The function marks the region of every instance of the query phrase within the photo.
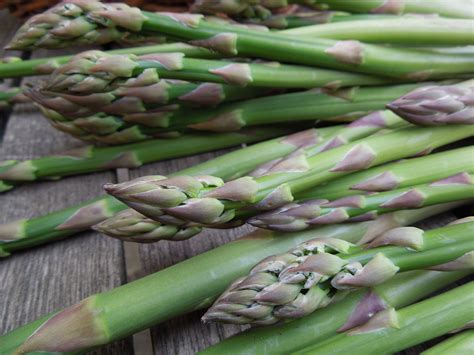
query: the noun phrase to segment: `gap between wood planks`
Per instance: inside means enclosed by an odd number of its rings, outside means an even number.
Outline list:
[[[139,252],[139,244],[131,242],[123,242],[123,256],[126,282],[128,283],[145,276],[146,274],[142,264]],[[149,329],[146,329],[132,336],[134,353],[138,355],[152,355],[154,354],[151,334]],[[119,183],[130,180],[129,168],[120,168],[116,169],[117,181]]]

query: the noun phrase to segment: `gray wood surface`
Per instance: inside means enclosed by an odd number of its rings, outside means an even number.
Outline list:
[[[141,245],[125,243],[90,232],[59,242],[20,253],[0,261],[0,334],[29,322],[44,314],[75,303],[91,294],[104,291],[162,269],[226,242],[248,231],[248,226],[229,231],[209,230],[196,238],[178,243],[169,242]],[[212,158],[220,153],[211,153],[153,164],[134,170],[121,169],[114,171],[67,178],[57,182],[43,182],[21,186],[10,192],[0,195],[0,223],[40,215],[84,201],[103,193],[101,186],[107,182],[114,182],[149,174],[167,174]],[[171,320],[139,334],[135,337],[123,340],[93,352],[95,354],[138,355],[159,354],[192,354],[244,329],[237,326],[203,325],[200,321],[201,311]],[[37,157],[80,145],[81,143],[51,128],[35,107],[29,103],[15,106],[9,115],[3,140],[0,144],[0,159],[25,159]],[[1,29],[0,44],[5,42],[18,25],[18,22],[0,11]],[[52,51],[38,51],[35,56],[53,55]],[[38,79],[24,79],[23,85]],[[446,215],[444,220],[452,219],[454,215]],[[410,352],[418,354],[419,347]],[[12,85],[7,81],[4,85]]]

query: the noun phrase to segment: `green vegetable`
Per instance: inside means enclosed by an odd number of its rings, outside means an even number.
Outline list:
[[[343,177],[327,184],[304,191],[301,198],[308,199],[314,199],[319,198],[333,200],[350,195],[354,195],[366,192],[378,192],[387,191],[430,182],[431,181],[443,179],[464,172],[474,173],[474,167],[472,163],[472,158],[474,155],[474,147],[469,146],[458,148],[414,158],[398,161],[359,172]]]
[[[74,55],[61,56],[24,60],[17,58],[5,62],[0,65],[0,78],[22,77],[29,76],[49,74],[72,59]],[[150,46],[145,46],[126,48],[106,51],[108,54],[123,55],[133,54],[137,56],[158,53],[167,53],[178,52],[182,53],[188,57],[199,58],[219,58],[220,56],[214,52],[198,47],[193,46],[183,43],[174,43],[170,44],[162,44]]]
[[[429,349],[422,352],[422,355],[439,355],[462,354],[467,354],[473,351],[474,345],[474,330],[471,329],[452,336],[446,340],[439,343]]]
[[[437,181],[366,195],[353,195],[330,201],[320,199],[294,203],[282,207],[276,210],[258,215],[246,221],[254,226],[267,229],[283,231],[295,231],[308,229],[320,224],[330,224],[373,219],[382,214],[400,209],[411,209],[460,200],[474,199],[474,176],[464,172]]]
[[[357,240],[371,234],[377,235],[385,230],[397,226],[409,224],[445,210],[452,206],[445,206],[421,210],[415,213],[397,212],[390,218],[384,217],[379,220],[355,224],[322,227],[317,231],[289,234],[282,234],[263,231],[256,231],[244,237],[194,257],[153,274],[110,291],[91,296],[64,311],[51,314],[0,337],[0,353],[7,353],[33,351],[57,352],[61,353],[89,349],[112,342],[176,316],[206,307],[219,295],[232,280],[247,273],[254,264],[266,256],[282,252],[303,242],[317,237],[326,238],[336,237],[342,239]],[[440,280],[440,287],[446,283]]]
[[[474,19],[474,14],[469,1],[459,0],[455,0],[447,2],[444,0],[432,0],[428,1],[410,0],[397,1],[375,0],[360,0],[356,1],[338,0],[319,0],[316,2],[327,6],[332,9],[337,10],[359,13],[394,14],[412,13],[429,14],[437,14],[444,17],[461,18]]]
[[[195,134],[186,134],[177,139],[155,139],[144,142],[112,147],[102,147],[86,146],[50,156],[31,160],[22,161],[8,160],[0,163],[0,178],[6,186],[3,191],[13,188],[14,184],[34,181],[44,179],[54,179],[66,176],[118,168],[135,168],[148,163],[210,151],[244,143],[251,143],[283,134],[289,131],[282,128],[263,128],[241,131],[237,133],[218,133],[213,135]]]
[[[442,264],[441,269],[454,270],[472,269],[474,265],[474,245],[471,239],[474,232],[474,222],[466,222],[425,232],[420,229],[412,227],[395,228],[384,233],[369,245],[373,247],[368,249],[337,239],[316,239],[308,241],[285,253],[266,258],[252,268],[248,276],[234,281],[205,314],[202,320],[239,324],[267,325],[276,323],[282,320],[300,318],[328,305],[337,294],[337,290],[347,290],[375,286],[387,281],[399,272],[427,268]]]
[[[399,310],[389,309],[377,314],[369,322],[342,334],[337,335],[295,353],[300,354],[340,354],[348,352],[352,354],[385,353],[393,353],[445,334],[462,327],[474,319],[473,309],[466,306],[474,301],[474,282],[470,282],[452,290]]]
[[[342,40],[358,40],[363,42],[384,43],[423,45],[434,45],[461,46],[474,44],[474,37],[472,34],[472,20],[436,18],[413,16],[405,16],[369,21],[366,20],[337,22],[320,25],[306,26],[280,32],[282,34],[286,34],[308,38],[326,38]]]
[[[119,184],[107,184],[105,188],[107,192],[149,218],[169,224],[172,219],[179,225],[183,225],[186,221],[207,226],[223,224],[234,219],[242,219],[249,215],[249,206],[258,211],[272,210],[293,201],[295,195],[310,188],[346,175],[388,162],[411,156],[474,135],[474,126],[458,126],[449,127],[434,127],[430,128],[408,127],[387,134],[375,135],[312,156],[303,151],[281,165],[277,164],[263,176],[254,178],[247,176],[225,183],[220,179],[213,177],[205,177],[198,179],[187,176],[180,176],[179,180],[162,176],[150,176]]]
[[[77,43],[78,38],[100,36],[100,31],[108,30],[114,31],[158,33],[175,37],[188,41],[196,45],[216,50],[222,54],[257,57],[286,62],[317,66],[406,79],[419,79],[434,78],[473,73],[474,58],[455,54],[431,53],[415,50],[392,48],[367,44],[356,41],[338,41],[326,39],[296,39],[290,36],[246,29],[236,26],[206,21],[202,15],[186,14],[150,13],[141,11],[137,8],[122,6],[120,11],[115,11],[114,5],[108,5],[93,1],[85,2],[74,0],[74,4],[62,3],[50,9],[48,13],[38,15],[29,20],[19,31],[11,43],[10,48],[21,49],[39,47],[63,47]]]
[[[421,299],[452,282],[458,280],[470,272],[459,272],[412,271],[399,274],[387,282],[369,289],[363,289],[350,293],[343,299],[300,319],[264,327],[256,327],[226,339],[204,350],[200,354],[212,355],[245,353],[251,355],[267,353],[282,355],[316,344],[334,335],[338,331],[350,328],[366,321],[376,312],[389,308],[399,308],[404,307]]]
[[[102,196],[93,200],[39,217],[28,219],[24,219],[0,225],[0,255],[6,256],[15,251],[51,242],[74,235],[79,232],[86,230],[121,211],[128,207],[110,196]],[[219,176],[227,180],[237,177],[263,163],[286,155],[319,139],[319,130],[311,129],[305,131],[259,143],[227,154],[183,170],[177,174],[203,175],[212,174]],[[285,133],[285,131],[278,132],[274,126],[271,130],[274,135]],[[190,146],[194,152],[196,147]],[[231,141],[225,139],[225,144]]]
[[[387,105],[387,107],[408,121],[415,124],[424,125],[461,124],[474,124],[474,80],[470,80],[457,85],[425,87],[416,89],[412,92],[405,95]]]

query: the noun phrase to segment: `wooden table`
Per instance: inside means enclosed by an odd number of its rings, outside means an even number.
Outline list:
[[[199,237],[179,243],[166,242],[144,245],[125,243],[106,237],[94,232],[86,232],[63,241],[18,253],[0,262],[0,334],[4,333],[52,311],[71,305],[92,294],[105,291],[164,268],[215,247],[245,233],[249,227],[228,231],[208,230]],[[144,175],[155,174],[164,175],[212,158],[221,152],[217,152],[152,164],[133,170],[124,169],[67,178],[59,181],[26,184],[0,196],[0,223],[40,215],[85,201],[103,193],[102,185],[107,182],[115,182]],[[90,353],[123,355],[128,354],[192,354],[242,330],[239,326],[203,325],[200,321],[202,310],[166,322],[134,336]],[[0,160],[12,159],[25,160],[80,146],[80,142],[52,128],[32,104],[21,104],[0,116]],[[0,44],[4,44],[19,25],[19,21],[0,11]],[[49,56],[68,52],[48,51],[36,51],[34,57]],[[22,85],[41,79],[28,78],[21,81]],[[445,214],[441,221],[446,221],[454,218],[452,214]],[[13,85],[8,80],[3,86]]]

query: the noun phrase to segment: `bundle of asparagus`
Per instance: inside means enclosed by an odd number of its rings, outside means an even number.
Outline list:
[[[78,0],[67,0],[25,22],[8,47],[18,49],[56,48],[156,38],[183,42],[108,51],[87,51],[76,55],[27,60],[8,58],[0,66],[0,78],[50,74],[42,83],[4,95],[5,102],[20,91],[33,100],[54,127],[83,140],[115,147],[88,146],[47,158],[0,162],[0,193],[20,183],[109,169],[138,167],[145,163],[265,140],[167,176],[151,175],[104,187],[109,195],[43,216],[0,225],[0,256],[68,237],[92,228],[117,239],[135,242],[182,241],[198,235],[204,228],[230,229],[245,223],[261,228],[244,237],[112,291],[98,294],[0,337],[0,353],[79,353],[99,347],[175,316],[210,306],[202,320],[269,326],[245,332],[203,351],[209,353],[391,353],[468,326],[474,317],[463,305],[474,300],[471,282],[427,299],[430,294],[472,273],[474,220],[469,218],[429,231],[413,223],[474,201],[473,171],[474,95],[474,73],[472,21],[469,5],[464,1],[422,3],[418,1],[268,0],[195,1],[192,10],[199,13],[151,13],[125,4]],[[430,351],[462,348],[471,334],[467,332]],[[178,281],[181,287],[168,287]]]
[[[201,15],[160,13],[150,13],[124,5],[117,7],[94,1],[73,0],[60,4],[43,15],[37,15],[28,21],[11,42],[10,47],[17,49],[66,46],[70,43],[87,42],[109,42],[121,37],[127,31],[138,33],[147,32],[175,36],[198,45],[212,49],[225,54],[257,57],[313,66],[317,66],[401,78],[435,78],[472,73],[473,61],[471,57],[454,54],[430,52],[370,45],[355,41],[337,41],[326,39],[296,39],[283,34],[264,32],[208,21]]]
[[[388,231],[372,241],[368,250],[337,239],[316,239],[302,244],[286,253],[269,257],[255,266],[247,277],[236,280],[217,300],[204,316],[202,320],[242,324],[249,323],[259,325],[273,324],[282,319],[301,318],[329,304],[337,295],[336,291],[375,286],[385,282],[399,272],[417,269],[464,270],[474,267],[473,243],[471,239],[474,226],[474,222],[467,222],[427,232],[413,227],[396,228]],[[352,319],[352,323],[342,328],[346,330],[367,322],[367,318]]]
[[[304,151],[281,164],[277,164],[260,177],[246,176],[223,184],[222,180],[211,177],[203,177],[199,179],[184,176],[178,180],[174,178],[168,179],[163,176],[150,176],[115,185],[111,184],[104,186],[107,192],[144,215],[161,222],[182,225],[189,223],[196,223],[207,226],[224,224],[232,220],[245,218],[253,211],[272,210],[294,201],[296,195],[310,188],[352,173],[395,160],[419,154],[452,142],[474,136],[474,127],[459,125],[431,128],[409,127],[384,134],[371,136],[312,156]]]
[[[316,231],[281,235],[257,231],[245,237],[202,254],[137,281],[108,292],[89,297],[80,303],[62,311],[51,314],[30,324],[11,332],[1,338],[1,351],[24,353],[39,351],[48,352],[69,352],[90,349],[116,340],[177,315],[204,307],[223,290],[230,281],[247,273],[257,260],[285,250],[300,243],[317,237],[328,238],[336,236],[340,239],[355,241],[369,234],[377,234],[394,226],[382,220],[378,220],[350,225],[342,225],[322,227]],[[447,272],[427,271],[412,273],[383,286],[381,294],[392,293],[392,298],[386,300],[397,307],[410,304],[467,274],[463,272]],[[443,209],[426,209],[421,213],[411,213],[401,212],[392,218],[393,222],[399,225],[410,223],[443,210]],[[357,299],[352,298],[353,302],[342,308],[341,318],[349,316],[357,304]],[[178,279],[187,286],[182,288],[168,287]],[[464,317],[473,317],[469,312],[465,312]],[[127,306],[127,313],[120,312]],[[129,304],[131,298],[138,301]]]
[[[317,0],[280,0],[276,1],[260,0],[240,0],[236,1],[216,0],[196,0],[193,5],[194,10],[198,12],[215,14],[222,13],[232,16],[237,16],[241,18],[258,19],[265,20],[272,17],[272,11],[288,12],[295,11],[290,8],[296,4],[298,4],[319,9],[328,10],[326,9],[345,11],[349,13],[390,14],[398,15],[403,14],[436,14],[447,17],[472,19],[474,16],[469,1],[455,0],[448,5],[441,0],[433,1],[429,3],[420,3],[419,1],[403,0],[394,0],[390,1],[380,0],[372,0],[352,2],[341,0],[329,0],[325,1]],[[373,16],[366,16],[367,19]]]
[[[6,256],[15,251],[58,240],[75,234],[81,231],[86,230],[121,211],[125,210],[126,206],[114,198],[107,196],[103,196],[96,199],[40,217],[20,220],[6,224],[0,225],[0,255]],[[272,160],[278,159],[320,139],[330,132],[321,131],[316,128],[304,131],[263,142],[232,152],[180,171],[175,175],[193,175],[197,176],[212,174],[226,180],[233,179],[253,170],[259,165]],[[220,147],[225,147],[232,144],[232,136],[239,141],[239,136],[245,140],[249,138],[238,134],[225,134],[220,137],[216,137],[216,142],[220,142]],[[192,154],[199,148],[195,145],[189,145],[185,154]],[[285,131],[278,132],[274,126],[270,131],[264,131],[260,134],[281,134]],[[169,154],[174,154],[179,151],[172,149]],[[25,162],[26,170],[30,164]],[[207,136],[201,139],[208,140]],[[210,140],[205,144],[211,144]]]

